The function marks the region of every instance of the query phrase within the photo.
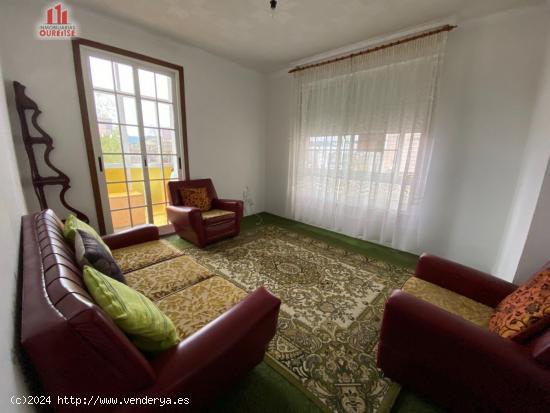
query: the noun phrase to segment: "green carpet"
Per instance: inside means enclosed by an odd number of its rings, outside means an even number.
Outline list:
[[[244,378],[229,392],[217,400],[206,412],[210,413],[225,412],[315,412],[321,411],[308,397],[267,364],[263,362],[253,370]],[[338,247],[347,249],[370,257],[396,265],[413,268],[418,258],[414,255],[336,233],[269,214],[263,213],[244,218],[241,227],[241,233],[253,231],[259,226],[268,224],[279,226],[297,233],[321,240],[326,243]],[[444,411],[431,402],[405,389],[402,389],[391,412],[406,413],[436,413]],[[181,248],[192,245],[174,235],[168,237],[169,241]]]

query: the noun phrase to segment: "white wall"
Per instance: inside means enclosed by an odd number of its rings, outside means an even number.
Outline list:
[[[517,182],[522,169],[521,155],[527,145],[532,112],[544,56],[548,18],[547,6],[511,10],[458,23],[459,27],[450,33],[439,96],[433,118],[434,150],[428,183],[420,236],[421,249],[491,272],[497,263],[506,225],[515,195]],[[269,191],[267,198],[267,211],[284,215],[287,183],[290,87],[291,77],[282,71],[268,76],[268,101],[267,180]]]
[[[2,371],[2,384],[0,388],[0,402],[3,411],[31,411],[31,409],[11,405],[10,400],[11,396],[18,396],[27,395],[28,393],[22,381],[22,377],[13,355],[15,308],[16,282],[18,273],[19,259],[20,220],[22,215],[26,214],[26,207],[21,187],[20,178],[17,167],[5,96],[4,83],[0,81],[0,144],[2,148],[0,152],[0,175],[2,179],[2,191],[0,197],[0,230],[2,234],[0,238],[0,268],[3,268],[3,273],[0,279],[0,311],[2,331],[0,339],[0,371]],[[2,71],[2,66],[0,62],[0,78]]]
[[[529,231],[515,275],[514,282],[520,284],[526,281],[546,263],[550,261],[550,178],[550,162],[549,162],[545,174],[541,192],[540,193]]]
[[[269,114],[267,124],[268,137],[266,146],[268,155],[266,162],[267,184],[269,189],[266,198],[266,210],[274,214],[282,216],[287,216],[286,208],[288,183],[289,149],[289,140],[291,125],[291,89],[292,85],[291,78],[286,69],[268,76],[268,101],[267,106]]]
[[[440,99],[434,116],[434,134],[436,142],[427,192],[427,205],[421,242],[425,249],[483,270],[511,279],[495,269],[522,167],[522,154],[527,145],[533,109],[544,56],[548,18],[548,12],[545,6],[508,11],[460,23],[456,32],[451,32],[449,39],[448,56],[442,78]]]
[[[528,278],[530,274],[550,259],[550,220],[544,220],[544,208],[550,208],[548,204],[548,178],[544,182],[543,194],[541,191],[550,153],[550,33],[548,34],[546,49],[546,60],[538,88],[538,95],[535,106],[527,145],[523,154],[522,171],[517,185],[515,198],[509,216],[504,239],[496,266],[496,272],[503,275],[508,279],[520,282]],[[535,215],[535,206],[537,210]]]
[[[264,211],[265,185],[264,164],[265,160],[266,108],[265,76],[196,48],[190,47],[144,30],[133,25],[107,18],[72,6],[71,18],[80,24],[80,36],[165,60],[184,66],[190,165],[191,177],[212,177],[219,196],[240,199],[245,186],[249,186],[251,195],[256,203],[256,211]],[[39,123],[54,139],[56,148],[52,154],[52,162],[72,178],[73,188],[66,194],[69,203],[82,210],[96,222],[75,79],[71,45],[69,41],[36,40],[34,36],[36,24],[42,21],[45,2],[26,0],[2,0],[0,7],[0,49],[4,58],[4,81],[9,82],[17,80],[26,85],[29,96],[37,102],[43,112]],[[30,210],[36,210],[38,205],[29,182],[30,172],[22,144],[19,138],[20,132],[14,109],[11,85],[7,91],[11,117],[16,135],[16,150],[24,185],[24,192]],[[57,189],[49,199],[56,200]]]

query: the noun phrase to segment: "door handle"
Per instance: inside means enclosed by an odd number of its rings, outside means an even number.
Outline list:
[[[102,157],[100,156],[98,156],[99,171],[102,172],[103,172],[103,168]]]

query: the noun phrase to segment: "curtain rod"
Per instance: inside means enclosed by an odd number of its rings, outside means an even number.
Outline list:
[[[288,73],[292,73],[312,68],[326,65],[332,63],[353,58],[362,55],[367,54],[406,43],[446,31],[450,31],[457,27],[456,25],[445,25],[438,28],[411,36],[403,38],[399,40],[384,44],[371,48],[343,56],[319,62],[296,67],[290,70]]]

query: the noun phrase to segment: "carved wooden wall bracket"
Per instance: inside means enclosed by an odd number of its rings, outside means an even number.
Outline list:
[[[28,157],[31,169],[32,183],[36,194],[38,198],[41,209],[48,209],[48,204],[44,190],[44,186],[55,185],[60,185],[62,188],[59,195],[61,204],[70,211],[74,213],[78,218],[88,223],[89,219],[85,214],[68,204],[65,198],[66,193],[70,187],[70,178],[50,162],[50,153],[54,149],[52,137],[48,134],[38,125],[37,118],[42,113],[35,102],[25,94],[26,87],[15,80],[13,84],[15,92],[16,106],[19,117],[25,149]],[[42,145],[46,146],[43,157],[45,164],[56,173],[49,176],[41,176],[39,172],[33,145]],[[27,110],[32,111],[31,116],[31,123],[40,136],[32,136],[30,130],[26,113]]]

